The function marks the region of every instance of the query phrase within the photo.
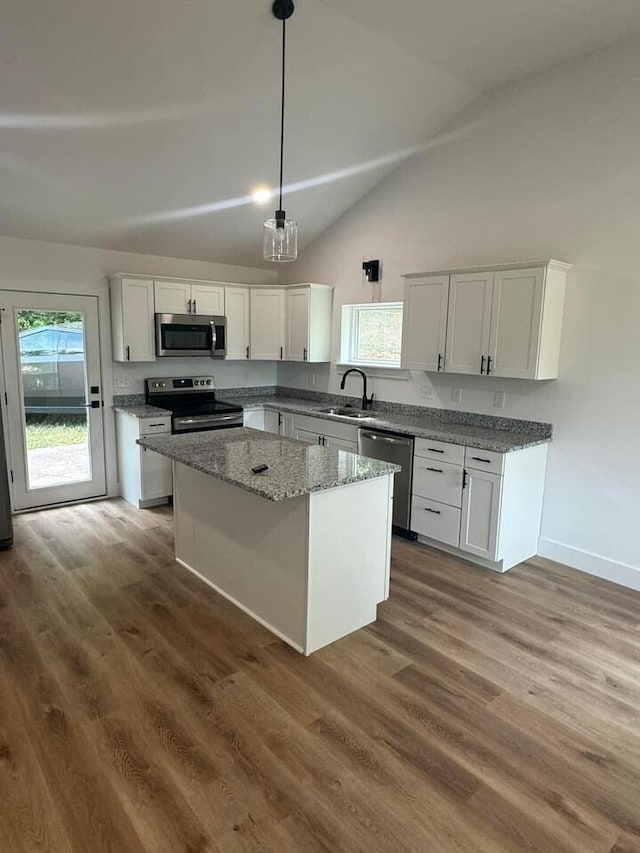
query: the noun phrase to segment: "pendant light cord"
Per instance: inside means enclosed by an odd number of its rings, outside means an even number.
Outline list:
[[[283,169],[284,157],[284,125],[285,103],[285,64],[286,42],[286,20],[283,19],[282,24],[282,73],[281,96],[281,117],[280,140],[280,181],[279,204],[279,209],[282,210]]]

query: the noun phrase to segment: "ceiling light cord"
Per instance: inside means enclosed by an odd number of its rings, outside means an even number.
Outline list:
[[[282,211],[283,181],[284,149],[285,104],[285,83],[286,39],[286,19],[282,20],[282,51],[281,96],[281,115],[280,138],[280,172],[279,195],[279,210]]]

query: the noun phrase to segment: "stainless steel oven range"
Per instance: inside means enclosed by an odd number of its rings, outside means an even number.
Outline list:
[[[150,378],[145,381],[145,396],[147,403],[171,411],[172,417],[172,434],[239,427],[243,426],[243,407],[216,401],[213,376],[191,376],[189,377],[174,377]]]

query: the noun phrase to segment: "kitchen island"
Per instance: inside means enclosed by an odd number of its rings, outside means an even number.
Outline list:
[[[150,436],[138,440],[142,447],[173,459],[176,560],[305,656],[376,620],[377,604],[388,598],[393,488],[393,475],[400,469],[395,465],[246,428],[178,435]],[[255,474],[252,469],[266,464],[267,470]]]

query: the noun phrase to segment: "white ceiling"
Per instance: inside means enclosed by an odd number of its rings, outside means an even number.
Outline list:
[[[261,264],[261,223],[275,205],[259,208],[243,201],[255,184],[277,182],[280,29],[270,12],[270,0],[64,0],[4,0],[0,33],[0,234],[148,253],[254,265]],[[640,3],[633,0],[340,0],[297,0],[295,15],[288,26],[287,183],[312,183],[289,194],[284,203],[289,215],[299,220],[302,248],[388,173],[411,149],[432,137],[453,115],[482,92],[521,75],[596,48],[640,28]]]

